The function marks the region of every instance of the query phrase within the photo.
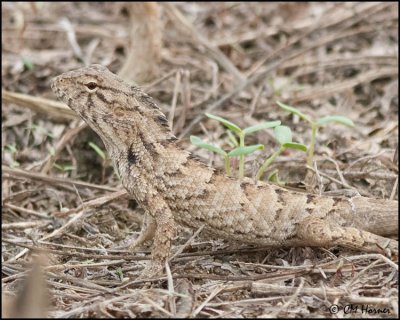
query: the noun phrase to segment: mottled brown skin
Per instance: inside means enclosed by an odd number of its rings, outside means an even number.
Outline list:
[[[190,153],[179,147],[164,115],[150,97],[137,88],[128,85],[102,65],[92,66],[65,73],[55,78],[52,83],[52,89],[62,99],[101,137],[115,166],[119,171],[124,186],[144,209],[146,214],[142,232],[133,247],[140,245],[146,240],[153,239],[152,262],[143,275],[148,276],[160,273],[168,256],[176,223],[195,228],[204,225],[204,231],[212,236],[248,243],[271,246],[311,246],[324,247],[337,245],[369,252],[398,252],[398,242],[381,236],[397,235],[398,206],[396,201],[370,199],[359,196],[351,198],[328,197],[295,192],[262,182],[255,184],[248,178],[241,181],[217,173],[211,168],[193,158]]]

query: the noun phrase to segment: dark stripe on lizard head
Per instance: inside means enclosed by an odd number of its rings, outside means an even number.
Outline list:
[[[87,99],[86,104],[88,111],[90,111],[93,106],[94,106],[92,96],[93,95],[89,94]]]
[[[96,91],[96,95],[98,99],[107,104],[110,104],[111,102],[112,101],[108,101],[105,97],[104,94],[98,91]]]

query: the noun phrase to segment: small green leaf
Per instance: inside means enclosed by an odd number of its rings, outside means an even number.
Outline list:
[[[63,167],[59,165],[56,163],[54,163],[53,166],[54,167],[62,171],[63,171]]]
[[[327,116],[317,120],[317,123],[319,126],[334,122],[345,125],[350,127],[354,127],[355,126],[352,120],[344,116]]]
[[[87,264],[93,264],[94,263],[94,259],[84,259],[82,263]]]
[[[63,171],[71,171],[75,169],[76,168],[72,165],[64,165],[63,167]]]
[[[229,157],[234,157],[243,155],[247,155],[252,153],[257,150],[263,150],[265,145],[259,144],[255,145],[253,145],[242,147],[238,147],[230,151],[228,154]]]
[[[53,139],[54,139],[54,134],[51,132],[46,130],[46,133],[45,134],[49,137]]]
[[[278,126],[274,128],[274,131],[275,137],[281,145],[283,145],[287,143],[291,143],[292,141],[292,133],[290,128],[286,126]]]
[[[34,66],[32,62],[29,58],[25,57],[22,57],[21,59],[26,69],[31,70],[33,70]]]
[[[277,101],[276,103],[283,109],[289,112],[297,115],[304,120],[310,122],[311,124],[312,120],[309,118],[310,117],[306,115],[299,110],[295,108]]]
[[[273,121],[265,122],[249,127],[244,129],[243,132],[245,134],[249,134],[263,129],[272,128],[277,126],[281,124],[281,121],[277,120],[279,121]]]
[[[7,148],[9,152],[13,154],[14,153],[17,151],[16,146],[15,144],[9,144],[5,146],[6,150]]]
[[[93,149],[94,149],[95,152],[104,160],[106,159],[106,155],[104,151],[95,144],[91,142],[89,142],[88,145]]]
[[[63,165],[60,165],[56,163],[54,163],[53,166],[61,171],[65,172],[68,171],[74,170],[76,168],[72,165],[67,164]]]
[[[12,168],[16,168],[20,166],[20,163],[16,161],[12,161],[11,165],[9,166]]]
[[[190,138],[191,143],[199,147],[213,152],[223,156],[226,156],[227,154],[225,151],[215,145],[209,144],[205,142],[200,138],[196,136],[191,135]]]
[[[267,179],[267,181],[276,182],[277,180],[278,178],[279,180],[278,173],[278,169],[276,169],[272,171],[269,175]]]
[[[306,152],[307,152],[307,147],[303,144],[291,142],[290,143],[288,142],[289,143],[284,143],[282,146],[286,148],[289,148],[299,150]]]
[[[274,169],[269,175],[267,179],[269,181],[275,183],[280,186],[284,186],[285,185],[285,181],[280,180],[278,173],[278,169]]]
[[[121,267],[118,267],[116,271],[116,273],[121,281],[123,278],[123,272]]]
[[[228,136],[231,147],[238,147],[239,145],[239,143],[237,139],[231,131],[228,130],[226,131]]]
[[[56,151],[54,147],[52,146],[47,146],[47,150],[48,150],[51,156],[54,156]]]
[[[236,133],[239,133],[243,131],[235,124],[221,117],[217,116],[207,113],[205,113],[206,116],[212,119],[216,120],[220,122],[224,125],[231,130]]]

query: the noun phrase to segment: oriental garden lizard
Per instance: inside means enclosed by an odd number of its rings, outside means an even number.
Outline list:
[[[211,236],[246,243],[274,247],[311,246],[318,247],[341,246],[361,251],[394,254],[398,254],[398,241],[386,237],[398,235],[398,201],[380,200],[357,196],[349,198],[323,196],[292,191],[261,181],[256,183],[247,178],[240,180],[228,177],[201,162],[179,146],[166,118],[153,99],[138,88],[127,84],[103,66],[93,65],[62,74],[52,80],[52,90],[99,135],[121,177],[123,185],[145,211],[145,217],[141,232],[133,247],[141,245],[145,240],[153,240],[152,261],[142,274],[143,278],[161,273],[168,258],[176,223],[196,229],[203,226],[203,232]]]

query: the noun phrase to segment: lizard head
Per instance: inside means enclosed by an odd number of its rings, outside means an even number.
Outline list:
[[[64,73],[54,78],[51,83],[52,91],[82,118],[102,139],[108,149],[123,147],[128,147],[139,137],[149,143],[167,139],[173,137],[168,125],[166,118],[150,97],[136,87],[130,85],[111,72],[106,67],[99,65],[91,65],[91,66]]]
[[[127,106],[126,102],[126,98],[130,93],[130,86],[125,83],[105,67],[100,65],[93,65],[88,67],[83,68],[64,73],[52,79],[51,83],[51,87],[55,94],[62,100],[72,109],[76,112],[87,122],[93,117],[98,118],[109,115],[118,104]]]

